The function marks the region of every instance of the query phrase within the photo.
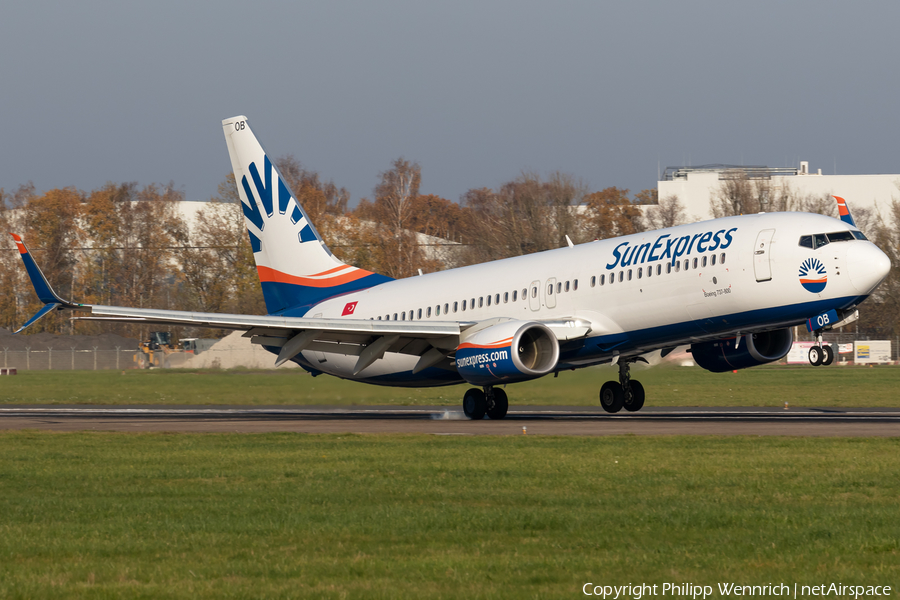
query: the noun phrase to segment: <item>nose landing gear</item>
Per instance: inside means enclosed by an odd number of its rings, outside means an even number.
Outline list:
[[[816,331],[817,340],[816,345],[810,348],[808,356],[809,361],[812,366],[831,365],[835,359],[833,347],[827,344],[823,344],[823,338],[820,331]]]
[[[616,413],[623,408],[628,411],[635,412],[641,409],[644,404],[645,395],[643,386],[636,380],[630,380],[630,362],[624,361],[619,363],[619,381],[609,381],[603,384],[599,393],[601,407],[607,412]]]

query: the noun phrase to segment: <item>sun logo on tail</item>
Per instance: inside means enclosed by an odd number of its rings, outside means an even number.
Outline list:
[[[306,216],[271,163],[265,155],[262,173],[260,173],[256,163],[250,163],[249,170],[253,186],[245,174],[242,178],[241,185],[250,204],[242,203],[242,207],[246,220],[261,232],[272,223],[273,218],[289,219],[289,224],[283,223],[286,227],[295,230],[297,241],[301,243],[321,240]],[[258,252],[261,247],[261,240],[249,229],[253,251]],[[275,217],[276,210],[281,217]]]
[[[827,283],[827,274],[824,265],[817,259],[813,258],[809,258],[802,263],[799,272],[799,280],[804,289],[812,293],[819,293],[823,291]]]

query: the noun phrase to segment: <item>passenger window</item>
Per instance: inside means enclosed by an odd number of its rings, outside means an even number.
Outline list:
[[[570,283],[571,282],[567,281],[565,283],[565,292],[569,292],[570,288]]]
[[[552,295],[554,287],[553,284],[549,284],[548,287],[548,295]]]
[[[707,258],[708,257],[704,256],[702,258],[702,267],[704,267],[704,269],[707,265]]]
[[[521,296],[523,300],[524,301],[527,297],[527,289],[525,288],[523,288],[522,294]],[[536,288],[535,289],[536,291]]]
[[[377,318],[377,320],[382,320],[382,316],[381,318],[380,314]]]
[[[600,284],[601,286],[605,285],[605,274],[604,274],[600,276]]]
[[[675,263],[675,271],[676,273],[680,271],[680,267],[681,265],[680,261],[679,261]]]
[[[720,258],[720,264],[724,264],[725,262],[725,253],[721,253]]]
[[[813,236],[808,235],[804,236],[801,236],[799,240],[799,247],[813,248],[812,237]]]
[[[643,271],[642,267],[639,267],[637,271],[637,275],[638,279],[641,279],[643,275]]]
[[[516,290],[514,290],[512,296],[512,301],[515,302],[517,301],[518,291]]]
[[[536,298],[538,289],[535,285],[532,289],[532,298]]]
[[[671,263],[667,263],[666,266],[666,273],[669,274],[671,273],[672,269],[672,265]]]
[[[614,284],[615,282],[616,274],[614,273],[613,272],[610,276],[609,281],[610,285]]]
[[[418,309],[417,312],[417,319],[421,320],[422,318],[422,309]]]
[[[435,316],[440,316],[441,312],[441,308],[438,304],[435,308]]]
[[[468,301],[464,300],[462,302],[462,310],[465,311],[466,311],[467,307],[467,302]]]
[[[620,271],[618,274],[618,281],[621,282],[623,281],[624,275],[624,271]]]
[[[508,292],[504,292],[504,294],[503,299],[504,303],[508,303],[509,299],[509,294]]]
[[[394,321],[398,320],[398,313],[394,313],[393,315],[393,319]]]
[[[685,259],[684,262],[684,270],[688,270],[690,266],[690,262],[689,259]]]
[[[478,302],[479,309],[480,308],[484,306],[484,301],[483,297],[479,297]]]
[[[711,265],[713,265],[713,267],[716,263],[716,256],[714,253],[711,257]]]
[[[487,297],[487,305],[488,307],[491,306],[491,297],[489,294]]]
[[[389,315],[385,315],[385,320],[388,321],[390,320],[390,315],[388,314]]]
[[[661,275],[662,265],[660,264],[659,263],[656,267],[656,273],[657,275]]]
[[[473,298],[471,298],[470,302],[470,306],[474,311],[475,307],[475,299]]]
[[[628,269],[627,276],[628,281],[631,281],[632,279],[632,269]]]
[[[455,301],[453,304],[453,312],[456,313],[458,309],[458,302]]]
[[[445,303],[444,308],[444,313],[445,315],[449,314],[449,303]]]
[[[578,287],[578,280],[576,279],[574,280],[573,281],[573,291],[577,291]]]
[[[430,318],[431,314],[431,308],[430,306],[426,308],[426,318]]]
[[[649,266],[647,270],[647,276],[648,278],[652,276],[653,274],[653,266]]]
[[[562,283],[560,282],[558,283],[557,284],[557,293],[561,293],[562,291]]]
[[[500,295],[501,294],[497,293],[494,298],[494,304],[497,305],[500,303]]]
[[[405,321],[406,319],[406,312],[402,312],[404,313],[401,313],[401,320]]]
[[[694,258],[692,262],[692,265],[693,269],[697,269],[698,267],[698,258]]]

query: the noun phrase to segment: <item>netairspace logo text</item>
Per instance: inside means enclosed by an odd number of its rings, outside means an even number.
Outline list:
[[[694,600],[707,599],[717,590],[719,597],[743,596],[782,597],[786,598],[817,597],[850,598],[857,600],[861,598],[885,596],[891,595],[892,586],[868,585],[848,585],[841,583],[836,583],[813,585],[803,585],[796,583],[789,585],[784,583],[759,585],[742,585],[734,583],[718,583],[715,588],[709,585],[698,585],[693,583],[633,584],[618,586],[612,585],[598,585],[586,582],[582,588],[583,595],[601,597],[607,600],[629,599],[636,600],[649,596],[668,596]]]

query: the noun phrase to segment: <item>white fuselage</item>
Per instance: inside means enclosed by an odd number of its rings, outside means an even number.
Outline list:
[[[801,236],[856,230],[838,219],[805,213],[772,213],[725,218],[594,242],[399,280],[320,302],[306,316],[339,319],[349,303],[356,303],[351,318],[358,319],[481,322],[492,318],[547,322],[572,321],[589,325],[591,333],[575,343],[562,342],[559,370],[609,361],[618,353],[623,357],[694,342],[797,325],[827,310],[848,310],[866,298],[884,277],[883,254],[870,242],[858,239],[812,248],[799,245]],[[337,376],[375,382],[384,377],[394,379],[413,369],[417,357],[390,353],[354,377],[355,357],[307,352],[302,353],[307,367]],[[821,291],[809,291],[801,281],[804,262],[815,265],[827,281]],[[417,380],[417,386],[453,382]]]

